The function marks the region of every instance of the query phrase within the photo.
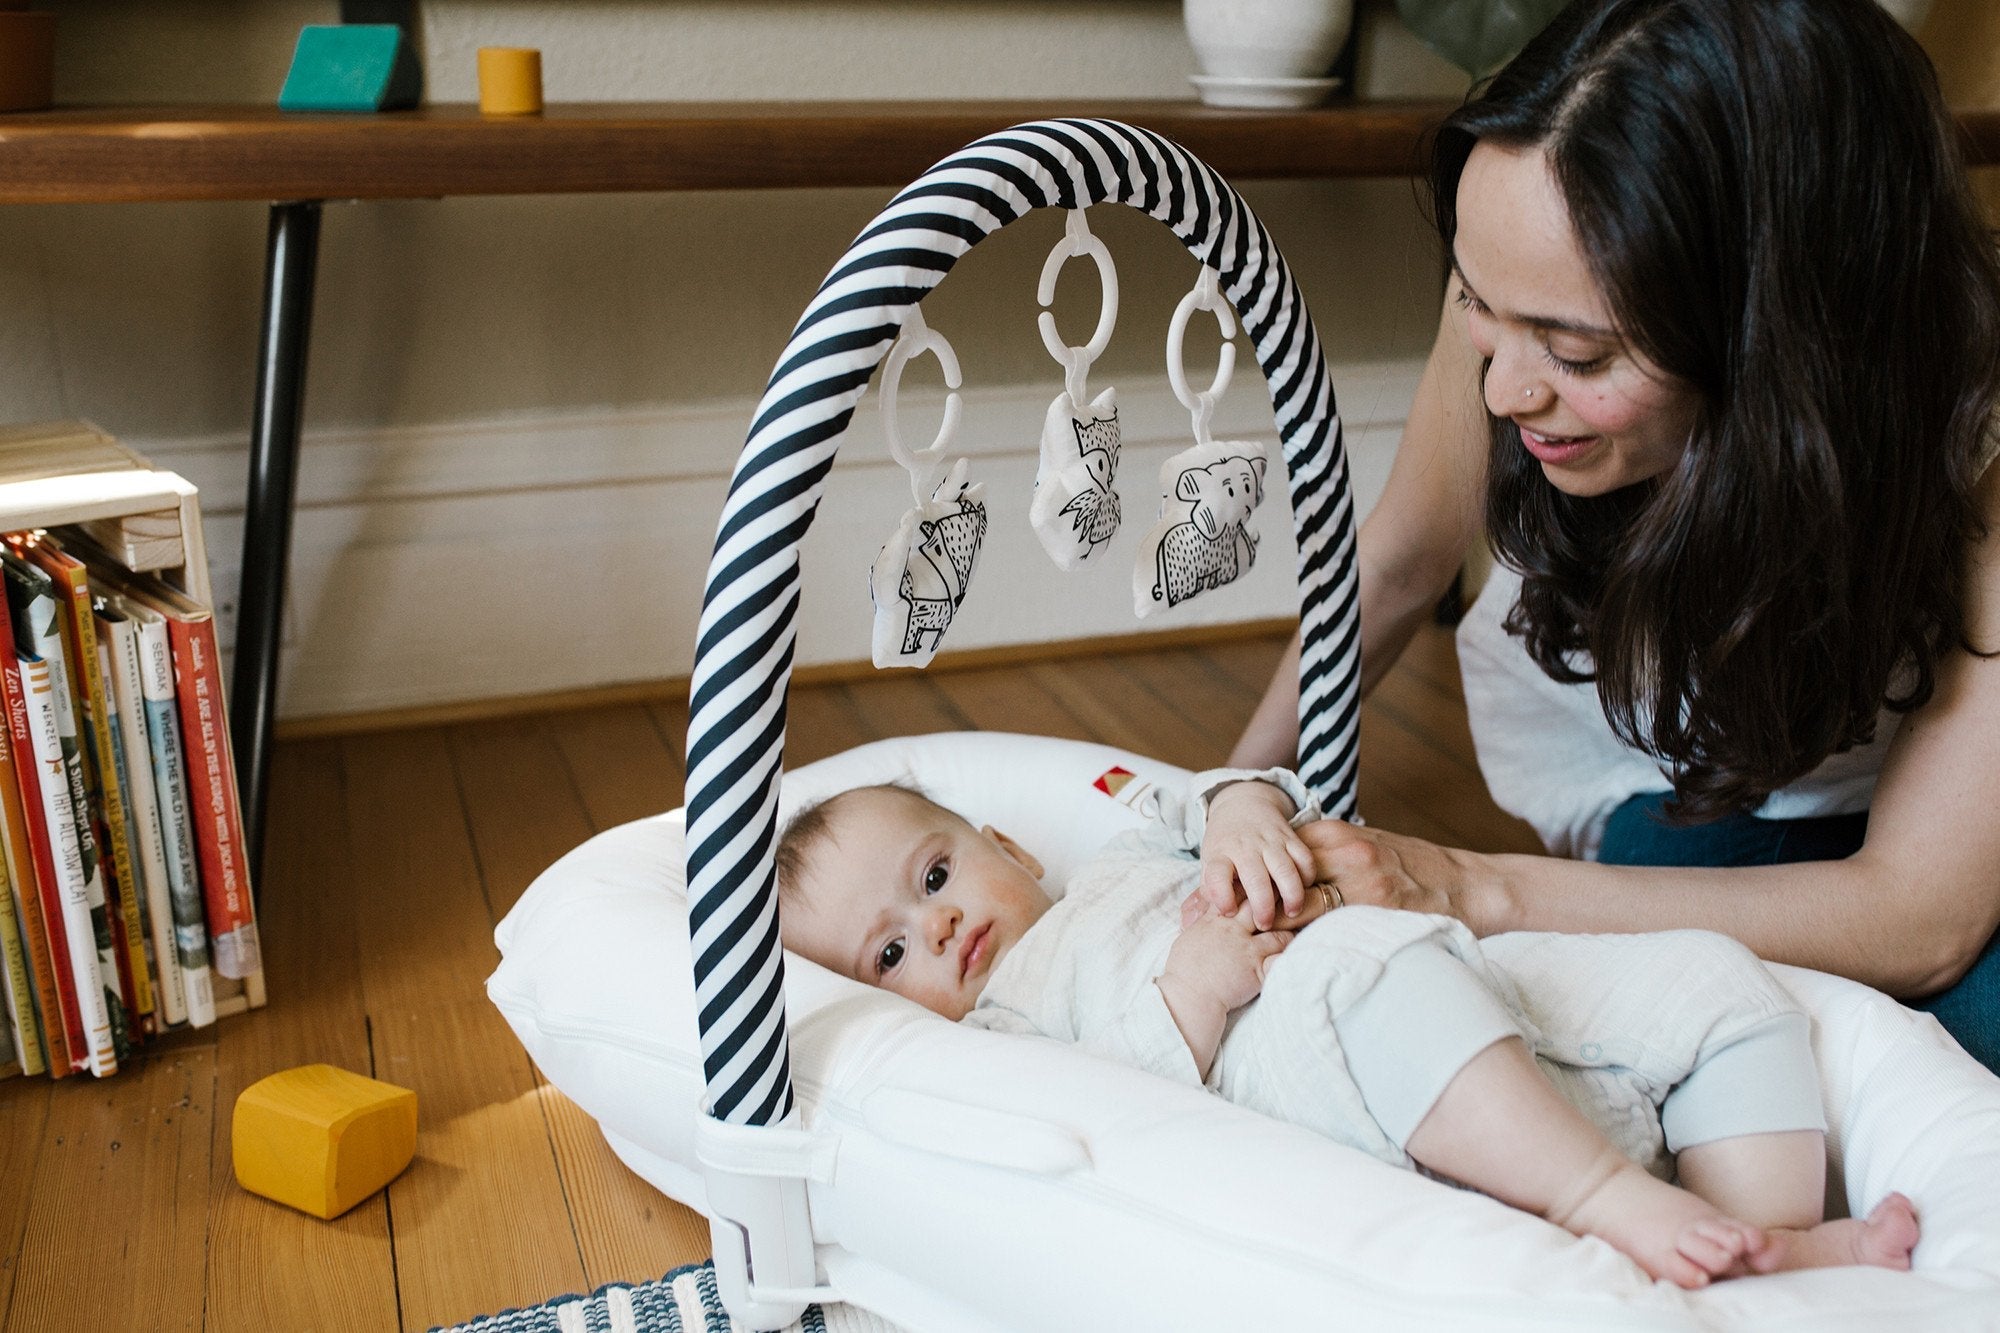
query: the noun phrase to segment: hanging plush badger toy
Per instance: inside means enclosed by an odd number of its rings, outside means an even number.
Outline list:
[[[873,664],[879,668],[899,666],[920,668],[929,664],[966,595],[987,526],[983,484],[967,484],[967,460],[956,460],[942,483],[926,494],[927,479],[955,436],[963,407],[956,389],[962,381],[956,355],[942,335],[928,328],[919,310],[912,308],[885,365],[881,393],[882,423],[892,456],[909,472],[915,506],[906,512],[871,569],[870,591],[875,610],[871,643]],[[926,350],[938,356],[949,390],[939,434],[930,447],[915,451],[905,448],[897,428],[895,408],[901,372],[908,360]]]

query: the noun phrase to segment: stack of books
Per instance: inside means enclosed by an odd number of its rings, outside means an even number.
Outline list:
[[[8,1036],[0,1045],[0,1073],[111,1076],[143,1043],[181,1027],[202,1027],[264,1000],[261,961],[222,695],[213,616],[206,604],[158,573],[132,567],[168,550],[160,544],[163,526],[193,518],[191,487],[179,509],[122,516],[79,507],[80,524],[0,534],[6,615],[0,617],[0,698],[6,713],[0,752],[0,979]],[[10,452],[0,430],[0,517],[20,514],[8,488],[26,483],[32,456]],[[49,476],[80,482],[81,454]],[[71,449],[118,447],[85,427],[96,442],[71,441]],[[181,560],[199,537],[170,543]]]

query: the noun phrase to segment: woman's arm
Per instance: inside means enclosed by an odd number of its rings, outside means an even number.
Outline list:
[[[1619,933],[1699,927],[1735,936],[1764,958],[1850,976],[1898,996],[1917,997],[1946,988],[1962,976],[2000,925],[2000,687],[2000,658],[1982,659],[1960,649],[1942,661],[1936,696],[1902,724],[1878,783],[1864,848],[1844,861],[1723,869],[1617,867],[1531,856],[1483,855],[1446,849],[1415,839],[1327,822],[1301,830],[1322,875],[1333,874],[1347,901],[1450,912],[1482,935],[1514,930]],[[1991,468],[1979,493],[1990,531],[1969,557],[1967,637],[1982,649],[2000,648],[2000,468]]]
[[[1362,690],[1367,694],[1394,663],[1425,616],[1447,589],[1479,527],[1488,433],[1480,386],[1480,360],[1466,334],[1455,277],[1448,292],[1438,333],[1413,403],[1385,490],[1358,534],[1359,595],[1362,630]],[[1230,767],[1291,766],[1297,759],[1299,637],[1295,634],[1257,709],[1229,758]]]

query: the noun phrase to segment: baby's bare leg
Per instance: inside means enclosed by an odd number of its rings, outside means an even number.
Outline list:
[[[1825,1135],[1817,1131],[1801,1130],[1787,1132],[1746,1134],[1691,1146],[1681,1150],[1676,1158],[1680,1185],[1730,1214],[1761,1227],[1807,1228],[1818,1224],[1825,1215]]]
[[[1770,1246],[1746,1266],[1756,1271],[1866,1264],[1906,1270],[1920,1230],[1913,1206],[1905,1196],[1892,1193],[1865,1218],[1824,1221],[1824,1135],[1810,1131],[1742,1135],[1686,1148],[1677,1158],[1681,1185],[1722,1209],[1768,1229]]]
[[[1406,1151],[1427,1168],[1547,1219],[1579,1235],[1596,1235],[1628,1255],[1650,1274],[1690,1288],[1759,1264],[1769,1243],[1761,1229],[1730,1217],[1693,1193],[1661,1183],[1625,1157],[1549,1083],[1520,1039],[1511,1037],[1489,1046],[1459,1070],[1407,1140]]]

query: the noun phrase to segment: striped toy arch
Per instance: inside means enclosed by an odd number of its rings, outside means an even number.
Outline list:
[[[773,861],[780,773],[799,596],[798,550],[853,412],[909,313],[974,243],[1035,208],[1119,203],[1164,222],[1200,261],[1217,270],[1271,388],[1295,514],[1303,641],[1300,675],[1301,774],[1329,814],[1352,817],[1355,797],[1360,661],[1353,499],[1335,397],[1316,333],[1290,271],[1248,205],[1212,168],[1157,134],[1114,121],[1073,119],[1026,123],[981,139],[936,164],[891,201],[834,266],[801,318],[775,367],[734,470],[709,565],[692,676],[687,756],[687,884],[697,1012],[709,1115],[728,1125],[773,1125],[793,1109]]]

